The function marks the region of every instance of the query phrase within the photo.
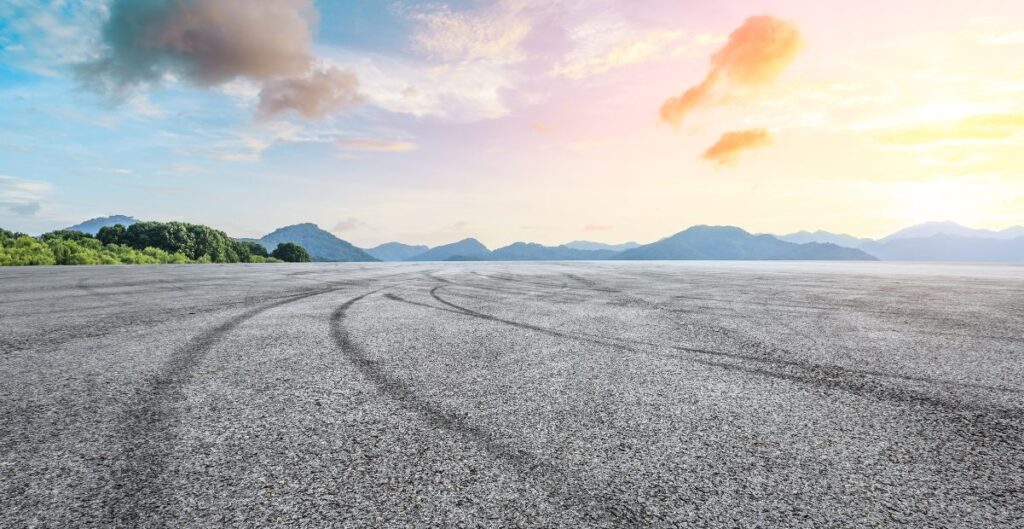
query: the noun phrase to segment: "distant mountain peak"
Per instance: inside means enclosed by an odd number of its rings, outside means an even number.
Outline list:
[[[382,261],[401,261],[428,251],[429,247],[422,245],[412,245],[396,242],[389,242],[364,250],[370,255]]]
[[[719,226],[697,225],[651,244],[641,246],[616,255],[611,259],[638,260],[874,260],[872,256],[862,251],[826,243],[798,244],[784,241],[770,235],[754,235],[741,228],[733,226]]]
[[[564,247],[579,250],[584,250],[591,251],[598,250],[621,251],[631,249],[641,245],[633,241],[615,244],[602,243],[593,241],[577,240],[571,242],[560,245]]]
[[[67,228],[65,229],[78,231],[95,235],[101,228],[118,224],[129,226],[141,221],[133,217],[124,215],[112,215],[110,216],[93,218]]]
[[[425,252],[408,258],[405,260],[414,261],[444,261],[455,257],[466,258],[476,258],[487,254],[491,251],[475,238],[469,237],[456,242],[431,248]]]
[[[605,249],[586,250],[573,248],[563,245],[555,247],[545,246],[539,243],[521,242],[517,242],[490,252],[489,256],[492,260],[507,261],[550,261],[557,260],[561,261],[582,260],[603,260],[615,255],[617,251]]]
[[[899,239],[924,238],[940,235],[958,237],[975,238],[1010,239],[1024,235],[1024,227],[1017,226],[1001,230],[978,229],[967,227],[952,221],[931,221],[911,226],[898,231],[879,240],[879,242],[886,242]]]
[[[813,243],[829,243],[851,248],[858,248],[862,245],[873,241],[872,239],[856,237],[845,233],[834,233],[822,230],[809,231],[805,230],[783,235],[779,235],[775,237],[785,241],[800,244]]]
[[[278,228],[258,241],[270,250],[274,249],[279,243],[290,242],[303,246],[309,253],[314,260],[341,262],[357,262],[378,261],[374,257],[350,243],[339,238],[313,223],[307,222]]]

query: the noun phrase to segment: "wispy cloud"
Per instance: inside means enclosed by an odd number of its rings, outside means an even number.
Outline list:
[[[981,44],[998,46],[1001,45],[1012,45],[1024,43],[1024,30],[1012,30],[1010,31],[1002,31],[988,32],[980,36]]]
[[[509,114],[510,110],[503,97],[503,93],[514,85],[505,65],[479,61],[438,64],[429,64],[407,58],[368,54],[355,55],[349,52],[338,51],[331,57],[334,61],[345,64],[357,74],[362,92],[369,103],[391,112],[422,117],[431,116],[453,121],[466,122],[497,118]]]
[[[31,216],[38,212],[41,207],[40,201],[50,192],[51,187],[48,183],[23,179],[5,175],[0,175],[0,208],[5,209],[18,216]]]
[[[0,61],[37,74],[50,77],[62,77],[66,65],[87,60],[96,52],[94,44],[101,21],[107,16],[108,8],[106,0],[80,0],[75,2],[34,0],[9,0],[0,3],[0,18],[4,23],[4,31],[0,31]]]
[[[674,29],[654,29],[642,30],[634,28],[619,20],[591,20],[577,26],[568,33],[572,48],[554,67],[553,74],[570,79],[582,79],[607,72],[614,69],[658,59],[665,59],[691,53],[717,41],[716,37],[706,34],[694,36],[682,30]]]
[[[767,130],[763,129],[744,130],[727,132],[721,135],[720,139],[703,153],[702,158],[721,165],[735,163],[742,152],[770,144],[771,136]]]
[[[426,56],[444,61],[470,61],[481,60],[502,63],[512,63],[524,59],[521,44],[533,27],[533,15],[542,2],[525,0],[501,0],[494,4],[465,11],[456,11],[445,5],[433,5],[426,9],[411,11],[409,16],[420,24],[412,38],[414,48]]]
[[[911,127],[889,129],[879,133],[877,137],[883,143],[905,146],[919,146],[937,144],[956,144],[973,145],[999,142],[1004,143],[1010,140],[1024,140],[1024,113],[978,115],[956,120],[933,122]]]
[[[338,140],[337,145],[342,149],[346,151],[374,152],[393,153],[409,152],[417,149],[418,147],[415,143],[402,140],[391,140],[375,138],[361,137],[363,138],[346,138]]]
[[[359,228],[363,227],[367,224],[358,218],[352,217],[347,218],[337,222],[334,226],[331,231],[340,232],[350,231]]]
[[[791,24],[775,17],[764,15],[749,18],[731,34],[726,44],[711,57],[711,68],[702,82],[686,90],[682,95],[668,99],[660,109],[661,120],[677,126],[694,109],[722,99],[736,86],[756,86],[770,83],[792,62],[803,45],[803,38],[797,29]]]
[[[583,231],[587,232],[591,232],[608,231],[614,228],[610,225],[596,224],[588,224],[583,227]]]

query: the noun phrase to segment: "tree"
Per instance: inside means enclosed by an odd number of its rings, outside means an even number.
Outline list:
[[[6,232],[0,234],[0,266],[52,265],[57,263],[55,257],[48,245],[34,238],[28,236]],[[6,234],[21,235],[16,237],[7,237]]]
[[[279,251],[280,258],[269,257],[265,247],[255,241],[240,241],[228,237],[225,232],[201,225],[178,222],[141,222],[127,227],[117,224],[101,228],[95,237],[86,233],[70,230],[56,230],[37,237],[32,237],[0,228],[0,266],[53,264],[62,265],[107,264],[232,263],[240,262],[256,263],[292,261],[307,262],[311,259],[305,249],[295,244],[285,244]]]
[[[61,229],[42,234],[39,238],[45,242],[57,239],[61,239],[79,242],[88,239],[93,239],[93,235],[79,231],[73,230]]]
[[[165,223],[148,221],[134,224],[126,229],[122,242],[140,251],[150,247],[160,249],[172,254],[181,253],[191,260],[207,260],[211,262],[221,262],[230,263],[242,261],[235,242],[222,231],[216,230],[207,226],[180,222],[169,222]]]
[[[232,240],[231,244],[235,253],[238,257],[240,262],[262,262],[259,258],[265,258],[269,255],[265,247],[260,243],[253,241]]]
[[[0,241],[12,240],[17,239],[21,237],[27,236],[26,234],[18,232],[14,232],[1,228],[0,229]]]
[[[287,243],[279,243],[277,247],[271,255],[275,258],[287,262],[310,262],[310,256],[306,250],[298,244],[285,242]]]
[[[104,244],[125,244],[126,228],[123,224],[116,224],[111,226],[105,226],[99,229],[95,237]]]

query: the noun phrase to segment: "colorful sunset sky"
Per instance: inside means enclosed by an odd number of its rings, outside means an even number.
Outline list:
[[[0,4],[0,226],[34,234],[110,213],[209,224],[236,236],[259,236],[283,225],[311,221],[360,246],[393,241],[434,245],[472,236],[493,247],[521,240],[557,245],[575,239],[648,242],[696,224],[736,225],[753,232],[782,233],[820,229],[874,238],[923,221],[951,220],[982,229],[1024,224],[1024,2],[1017,0],[470,0],[439,2],[364,0],[3,0]]]

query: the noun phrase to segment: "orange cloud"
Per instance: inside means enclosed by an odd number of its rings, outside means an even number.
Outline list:
[[[731,34],[727,43],[711,57],[711,69],[702,82],[686,90],[682,95],[666,100],[660,110],[661,120],[677,126],[695,108],[709,103],[729,91],[732,86],[757,86],[772,82],[794,59],[803,46],[804,41],[797,28],[788,22],[768,15],[749,18]]]
[[[736,162],[741,152],[751,149],[768,145],[771,141],[771,134],[765,129],[751,129],[747,130],[725,132],[716,143],[710,147],[703,153],[702,158],[709,161],[722,165]]]

